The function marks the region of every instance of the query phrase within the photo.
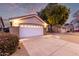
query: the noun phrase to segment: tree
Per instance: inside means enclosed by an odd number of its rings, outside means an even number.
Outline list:
[[[68,18],[70,9],[69,9],[65,6],[60,4],[54,3],[49,3],[46,7],[39,12],[40,17],[43,19],[45,20],[43,21],[46,21],[50,26],[50,30],[48,31],[52,32],[52,26],[55,25],[60,25],[64,24],[64,23]]]

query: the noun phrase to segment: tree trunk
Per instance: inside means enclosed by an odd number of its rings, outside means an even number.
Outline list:
[[[52,25],[49,25],[48,30],[50,32],[52,32]]]

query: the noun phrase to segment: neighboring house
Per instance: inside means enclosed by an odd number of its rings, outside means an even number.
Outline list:
[[[63,25],[60,30],[61,33],[66,33],[67,32],[65,27]]]
[[[78,19],[74,19],[70,22],[72,23],[74,27],[74,31],[79,31],[79,20]]]
[[[74,31],[74,27],[73,24],[69,23],[68,23],[64,25],[66,29],[67,32],[73,32]]]
[[[0,17],[0,31],[7,32],[3,21],[2,17]]]
[[[74,28],[73,24],[67,23],[65,24],[61,27],[61,32],[66,32],[64,33],[69,32],[74,32]]]
[[[4,23],[5,23],[2,18],[1,16],[0,18],[0,31],[7,32],[9,32],[9,27],[6,27]]]
[[[0,28],[4,28],[5,27],[2,17],[0,17]]]
[[[38,17],[37,13],[34,12],[27,15],[18,17],[11,18],[8,20],[10,20],[11,28],[10,26],[10,31],[12,34],[16,34],[21,38],[35,36],[44,35],[44,31],[45,33],[44,28],[46,28],[47,24],[39,17]]]

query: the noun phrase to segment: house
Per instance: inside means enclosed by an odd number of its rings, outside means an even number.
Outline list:
[[[0,28],[4,28],[5,27],[2,17],[0,17]]]
[[[64,28],[65,27],[67,32],[73,32],[74,31],[74,27],[73,24],[69,23],[65,23],[67,24],[64,24]]]
[[[2,18],[1,16],[0,18],[0,31],[7,32],[9,32],[9,27],[7,27],[6,28],[5,23]]]
[[[73,24],[74,28],[74,32],[79,32],[79,19],[75,18],[70,22]]]
[[[24,16],[14,17],[9,19],[10,21],[11,26],[10,27],[10,33],[18,35],[20,38],[28,37],[35,36],[44,35],[45,31],[43,30],[46,28],[47,24],[38,16],[36,12],[33,12],[29,14]]]

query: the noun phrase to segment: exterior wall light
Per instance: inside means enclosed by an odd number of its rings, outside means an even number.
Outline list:
[[[46,23],[44,23],[44,28],[46,28],[48,24]]]
[[[22,21],[20,19],[16,19],[12,21],[12,26],[18,27],[19,25]]]

